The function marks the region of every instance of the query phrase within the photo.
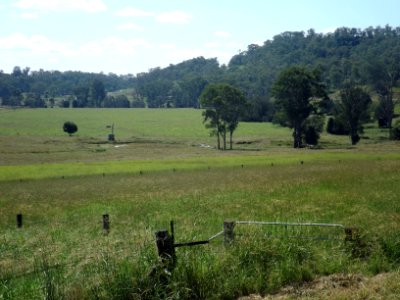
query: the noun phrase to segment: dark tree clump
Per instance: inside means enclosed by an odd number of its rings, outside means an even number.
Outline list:
[[[390,138],[393,140],[400,140],[400,122],[399,122],[391,129],[390,134]]]
[[[337,118],[329,117],[327,124],[327,128],[326,131],[331,134],[338,135],[348,135],[350,130],[346,129],[346,126],[340,118]]]
[[[72,122],[68,121],[64,123],[63,127],[63,131],[67,133],[71,136],[73,136],[71,135],[78,131],[78,128],[76,124]]]

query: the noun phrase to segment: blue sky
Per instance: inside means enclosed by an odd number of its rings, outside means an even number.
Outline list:
[[[220,63],[228,63],[230,58],[241,50],[245,50],[249,44],[260,44],[285,31],[306,31],[311,28],[319,32],[328,33],[341,26],[361,28],[390,25],[394,27],[400,26],[400,0],[296,0],[143,0],[0,0],[0,69],[9,74],[14,66],[29,67],[33,70],[74,70],[122,74],[145,72],[154,67],[164,67],[195,57],[218,58]]]

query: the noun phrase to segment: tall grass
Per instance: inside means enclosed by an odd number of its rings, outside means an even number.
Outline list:
[[[373,274],[394,270],[398,267],[399,201],[399,160],[390,158],[378,159],[366,155],[347,160],[306,160],[302,165],[296,160],[274,165],[221,167],[199,170],[153,172],[133,175],[117,174],[110,176],[83,176],[0,182],[1,274],[1,296],[17,299],[29,293],[33,298],[63,294],[66,299],[110,299],[203,298],[228,299],[252,293],[272,293],[287,284],[310,280],[319,275],[343,272]],[[206,239],[221,230],[223,220],[303,221],[337,223],[359,228],[363,235],[362,248],[354,250],[343,243],[344,232],[308,229],[262,228],[251,226],[236,226],[237,238],[233,246],[225,247],[220,239],[209,245],[177,249],[177,267],[165,283],[165,277],[153,273],[158,261],[153,232],[167,226],[171,218],[175,220],[176,242]],[[111,227],[109,235],[104,236],[101,227],[101,215],[105,212],[110,213]],[[18,211],[24,214],[24,227],[18,230],[15,225],[15,215]],[[303,238],[327,236],[334,239],[326,241]],[[43,245],[50,249],[50,256],[43,258]]]

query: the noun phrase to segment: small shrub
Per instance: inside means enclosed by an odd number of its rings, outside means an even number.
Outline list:
[[[307,119],[305,123],[304,128],[303,138],[305,143],[309,145],[317,145],[320,137],[320,134],[323,130],[324,123],[324,119],[322,116],[316,115],[312,115],[307,118]]]
[[[327,127],[327,132],[331,134],[338,135],[347,135],[349,134],[349,130],[345,128],[345,124],[341,121],[332,117],[331,116],[328,120]]]
[[[67,100],[62,100],[61,105],[63,108],[69,108],[70,106],[70,102]]]
[[[400,140],[400,122],[397,122],[395,126],[391,129],[390,134],[390,138],[393,140]]]
[[[351,237],[347,237],[345,241],[345,248],[346,246],[348,252],[350,252],[352,257],[355,258],[361,259],[365,259],[367,258],[372,254],[374,245],[373,241],[368,238],[366,234],[361,234],[360,232],[356,231],[355,231],[353,235]]]
[[[306,144],[311,145],[317,145],[320,137],[319,133],[317,132],[313,126],[310,126],[306,128],[304,136],[304,141],[305,139]]]
[[[76,124],[72,122],[68,121],[64,123],[63,127],[63,131],[67,133],[71,136],[73,134],[78,131],[78,128]]]
[[[400,233],[397,233],[381,238],[380,243],[382,249],[384,254],[389,260],[391,262],[396,264],[400,264]]]

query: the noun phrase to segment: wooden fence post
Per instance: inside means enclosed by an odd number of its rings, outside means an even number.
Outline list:
[[[17,228],[21,228],[23,223],[22,221],[23,219],[22,220],[22,215],[20,212],[19,215],[18,213],[16,217],[17,223]]]
[[[155,233],[156,237],[156,241],[159,257],[160,257],[162,262],[166,268],[170,271],[174,268],[176,259],[175,249],[174,244],[174,237],[169,235],[168,230],[162,230]]]
[[[345,240],[346,242],[351,241],[353,241],[353,228],[349,227],[345,227],[347,228],[344,228],[345,234]]]
[[[110,225],[109,214],[103,214],[103,227],[104,233],[108,234],[110,229]]]
[[[234,238],[234,232],[235,222],[233,221],[224,221],[224,240],[225,244],[229,244],[233,242]]]

